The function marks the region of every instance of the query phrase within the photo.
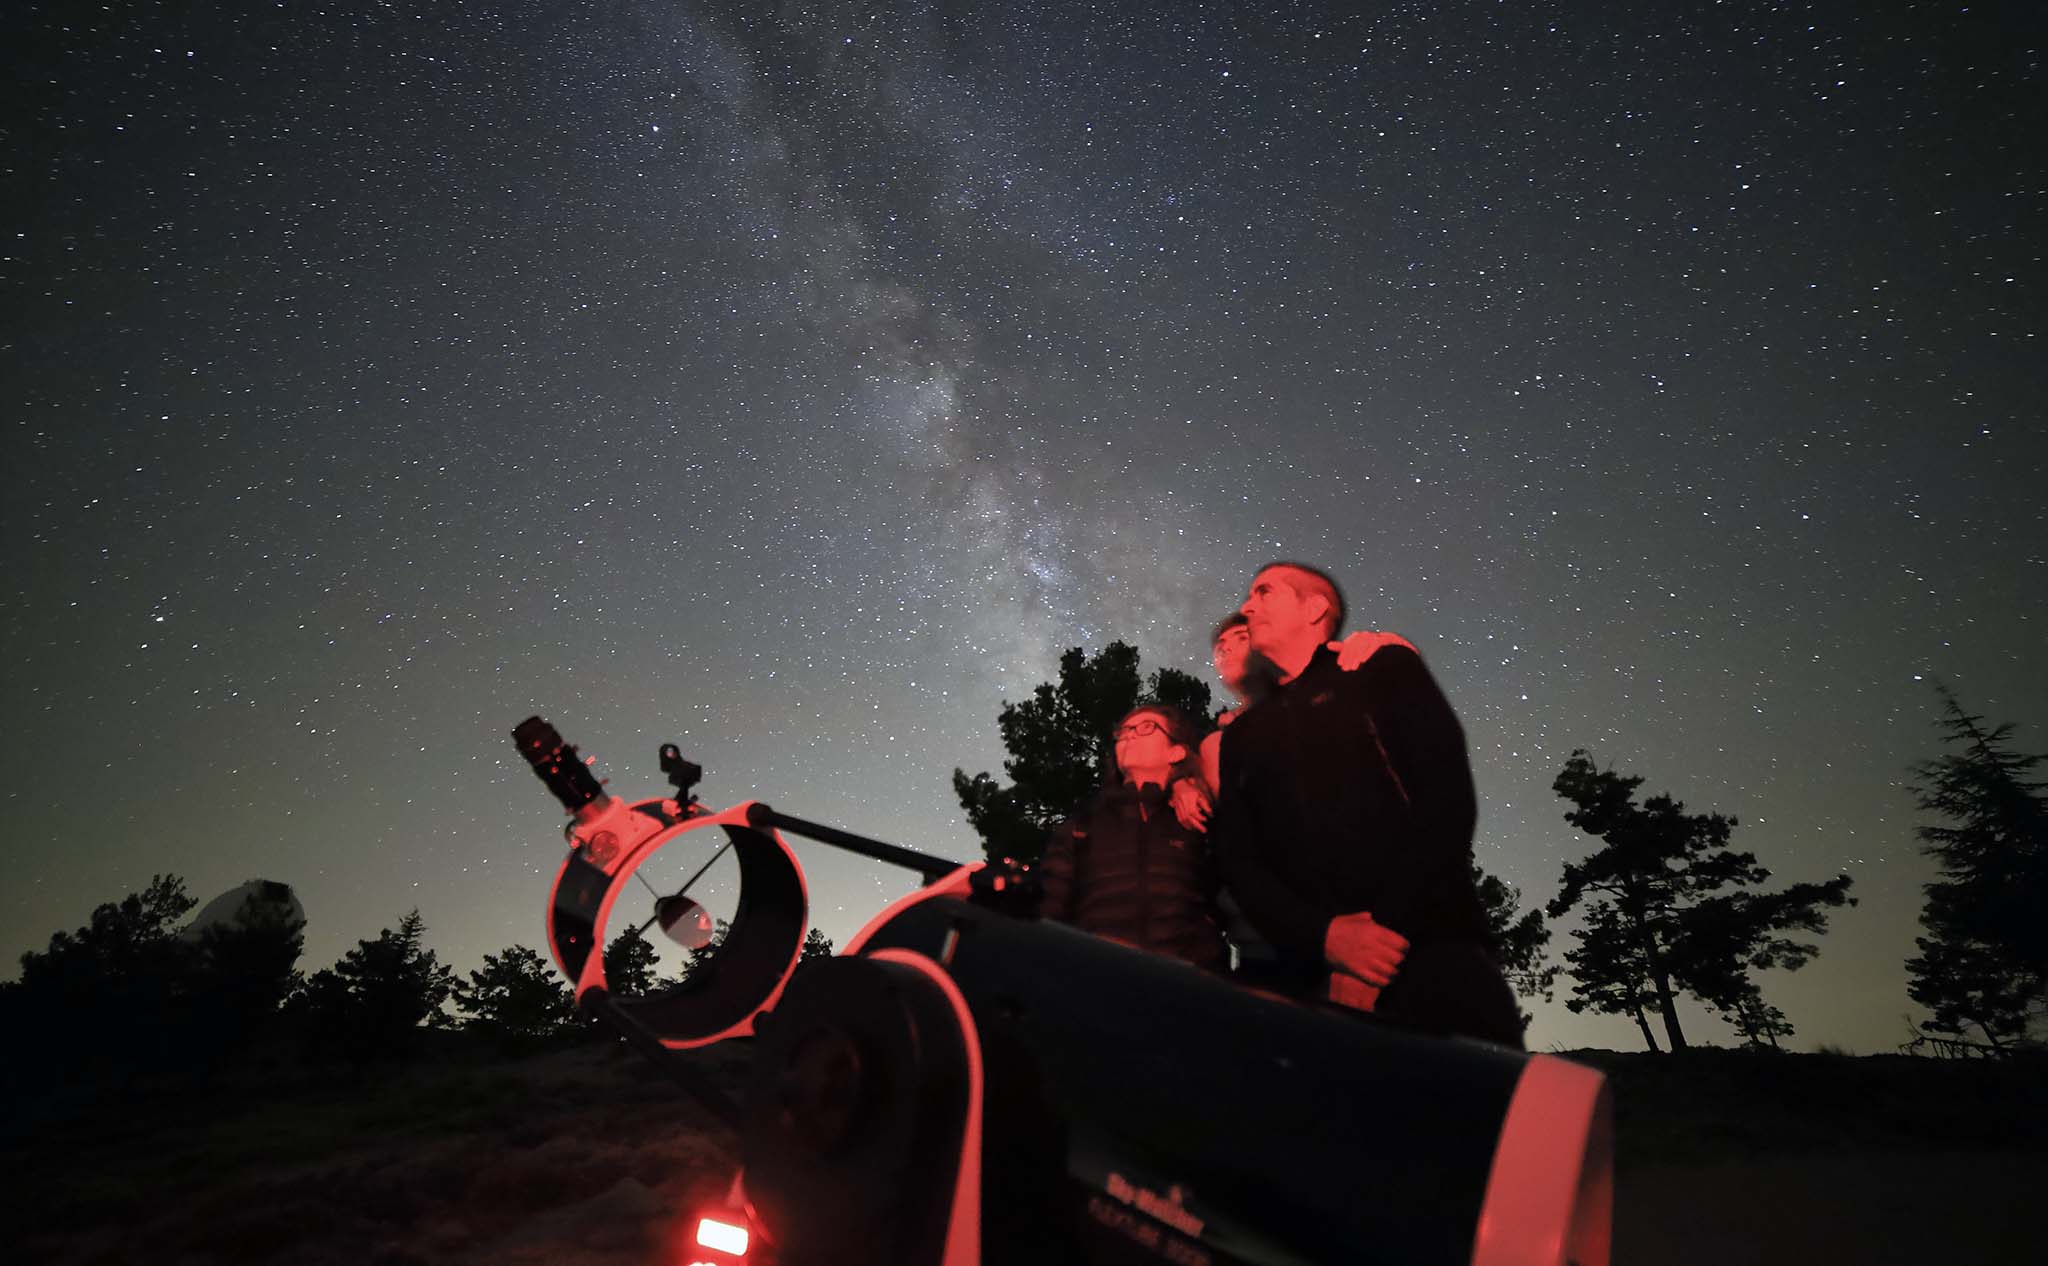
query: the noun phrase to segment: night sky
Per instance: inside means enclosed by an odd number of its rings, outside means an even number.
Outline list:
[[[1839,913],[1814,965],[1760,981],[1811,1046],[1886,1051],[1905,1037],[1905,971],[1925,880],[1906,767],[1939,751],[1935,678],[2047,749],[2048,492],[2044,492],[2042,25],[2036,5],[1810,4],[843,5],[489,2],[425,5],[10,4],[5,31],[4,487],[0,707],[8,732],[6,962],[166,870],[201,899],[256,875],[294,884],[308,910],[307,970],[419,907],[436,952],[463,972],[512,942],[540,945],[562,814],[511,748],[511,726],[539,712],[631,797],[661,792],[655,746],[674,740],[707,768],[707,803],[749,799],[964,860],[980,853],[948,786],[952,768],[1000,770],[996,710],[1051,675],[1061,649],[1131,640],[1147,663],[1207,673],[1206,631],[1271,557],[1322,563],[1347,586],[1355,627],[1396,630],[1419,646],[1465,721],[1481,795],[1480,861],[1541,902],[1586,848],[1549,785],[1574,747],[1743,824],[1734,837],[1786,881],[1852,873],[1862,905]],[[839,941],[913,880],[802,843],[820,926]],[[1569,1016],[1559,994],[1531,1029],[1532,1046],[1641,1045],[1627,1019]],[[1694,1040],[1735,1040],[1692,1010]]]

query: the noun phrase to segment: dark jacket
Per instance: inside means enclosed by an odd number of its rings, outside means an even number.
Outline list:
[[[1249,921],[1305,981],[1321,974],[1327,923],[1338,915],[1366,911],[1419,947],[1434,941],[1487,942],[1486,924],[1470,873],[1476,799],[1461,725],[1419,656],[1407,647],[1390,645],[1352,673],[1341,671],[1332,652],[1322,648],[1299,676],[1250,709],[1223,733],[1220,761],[1222,783],[1211,831],[1224,880]]]
[[[1220,971],[1227,963],[1227,951],[1215,905],[1218,883],[1205,836],[1180,825],[1162,788],[1107,787],[1075,816],[1054,829],[1038,871],[1043,890],[1041,916],[1067,923],[1083,930]]]

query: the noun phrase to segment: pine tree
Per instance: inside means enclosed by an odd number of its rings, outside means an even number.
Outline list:
[[[1474,885],[1482,904],[1496,956],[1517,996],[1551,1001],[1559,966],[1547,963],[1544,950],[1552,936],[1539,910],[1520,911],[1521,893],[1515,886],[1486,872],[1474,861],[1471,866]],[[1524,1030],[1532,1018],[1526,1011],[1520,1012]]]
[[[28,1065],[51,1064],[64,1076],[81,1075],[103,1066],[149,1066],[177,1053],[179,1032],[190,1015],[190,1002],[200,954],[176,934],[179,925],[196,904],[178,876],[157,874],[142,891],[94,908],[87,924],[74,931],[53,933],[46,949],[22,954],[20,982],[6,991],[4,1020],[11,1034],[36,1034],[36,1045],[16,1053]]]
[[[205,1029],[224,1042],[238,1041],[269,1023],[303,982],[297,964],[304,947],[304,920],[287,885],[271,883],[248,895],[231,919],[200,929],[195,940],[195,1012]]]
[[[1007,754],[1003,769],[1013,782],[1004,785],[986,772],[970,777],[956,767],[952,783],[970,825],[983,840],[989,859],[1010,858],[1029,864],[1040,859],[1048,830],[1103,786],[1113,755],[1111,730],[1124,715],[1142,702],[1174,706],[1200,728],[1206,725],[1213,700],[1208,686],[1190,674],[1164,667],[1141,679],[1137,650],[1117,640],[1091,656],[1077,646],[1061,656],[1058,682],[1039,684],[1026,702],[1002,705],[997,722]]]
[[[725,919],[717,919],[711,939],[704,945],[690,950],[688,959],[677,978],[677,984],[687,985],[715,958],[731,929],[730,925]]]
[[[1949,689],[1938,686],[1944,709],[1940,725],[1954,752],[1915,766],[1917,804],[1942,822],[1918,828],[1924,853],[1936,860],[1940,877],[1926,885],[1921,921],[1927,934],[1915,939],[1921,953],[1908,961],[1909,995],[1932,1012],[1930,1030],[1959,1036],[1974,1030],[1992,1047],[2007,1047],[2048,1017],[2048,798],[2033,772],[2048,756],[2011,751],[2012,724],[1987,729],[1982,717],[1967,712]]]
[[[1628,1016],[1636,1025],[1650,1052],[1661,1050],[1646,1013],[1659,1010],[1660,1000],[1651,992],[1652,970],[1641,939],[1636,936],[1615,902],[1608,900],[1589,901],[1582,917],[1582,927],[1572,933],[1577,944],[1564,955],[1573,981],[1572,995],[1565,1004],[1575,1014],[1587,1011]],[[1554,906],[1546,911],[1556,917]]]
[[[1798,969],[1817,952],[1817,945],[1789,934],[1823,932],[1827,909],[1853,903],[1846,874],[1825,882],[1796,884],[1774,894],[1749,890],[1771,878],[1753,855],[1726,847],[1737,820],[1717,814],[1692,815],[1667,794],[1636,803],[1635,790],[1644,779],[1599,770],[1583,750],[1574,752],[1553,787],[1574,806],[1565,819],[1605,843],[1582,862],[1566,864],[1560,892],[1546,909],[1553,919],[1588,900],[1576,948],[1565,955],[1575,980],[1567,1009],[1633,1015],[1652,1050],[1656,1044],[1642,1013],[1647,1007],[1658,1011],[1673,1051],[1687,1046],[1674,1006],[1680,993],[1691,993],[1715,1010],[1737,1014],[1754,991],[1750,973],[1767,968]]]
[[[813,927],[807,931],[803,942],[799,960],[799,965],[833,957],[835,952],[832,940],[823,933],[821,929]]]
[[[1723,1014],[1753,1047],[1767,1044],[1774,1049],[1781,1049],[1778,1038],[1793,1036],[1794,1029],[1781,1010],[1766,1001],[1757,987],[1752,982]]]
[[[637,930],[629,929],[614,937],[604,952],[603,965],[609,994],[617,998],[630,998],[653,992],[657,984],[658,954],[652,943]]]
[[[472,1025],[511,1038],[533,1040],[560,1035],[572,1028],[574,1005],[570,989],[548,961],[529,947],[514,945],[495,955],[486,955],[483,966],[469,975],[467,982],[455,982],[452,992],[456,1007],[470,1016]]]
[[[74,932],[55,932],[45,951],[24,953],[21,958],[21,985],[30,991],[64,995],[117,997],[132,991],[159,991],[167,960],[175,951],[177,926],[197,903],[185,891],[181,877],[158,874],[143,891],[94,908],[88,923]]]
[[[419,1027],[447,1027],[452,1021],[444,1008],[456,985],[455,974],[423,946],[424,921],[416,909],[407,914],[396,929],[385,928],[375,940],[363,940],[332,967],[315,973],[294,1001],[294,1009],[307,1016],[318,1043],[359,1063],[388,1054],[403,1054],[413,1045]]]

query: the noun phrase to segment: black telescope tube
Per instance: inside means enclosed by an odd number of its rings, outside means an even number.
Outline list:
[[[958,870],[962,863],[861,836],[832,827],[783,814],[757,801],[748,808],[747,818],[750,826],[777,829],[836,846],[872,859],[916,871],[927,884]]]

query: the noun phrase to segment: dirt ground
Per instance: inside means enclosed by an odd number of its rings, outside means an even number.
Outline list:
[[[507,1060],[461,1049],[350,1085],[304,1080],[90,1110],[5,1141],[0,1164],[12,1177],[0,1228],[5,1262],[198,1266],[243,1262],[303,1266],[668,1266],[688,1213],[721,1190],[735,1163],[735,1140],[628,1051],[587,1046]],[[2048,1194],[2048,1079],[2040,1065],[1963,1066],[1902,1057],[1770,1056],[1708,1051],[1678,1057],[1575,1052],[1609,1072],[1618,1101],[1615,1261],[1620,1266],[1886,1266],[1972,1266],[2045,1260],[2034,1225]],[[737,1091],[746,1067],[744,1051],[731,1051],[720,1074]]]
[[[1668,1055],[1575,1052],[1569,1056],[1600,1067],[1609,1075],[1617,1106],[1616,1263],[1676,1266],[1768,1263],[1947,1266],[2048,1261],[2033,1225],[2048,1189],[2048,1065],[2037,1058],[1988,1063],[1895,1056],[1803,1055],[1711,1049]]]
[[[2041,1226],[2044,1193],[2048,1193],[2048,1154],[1876,1152],[1640,1166],[1617,1173],[1614,1261],[1619,1266],[1834,1266],[1956,1266],[2040,1262],[2044,1253]]]

